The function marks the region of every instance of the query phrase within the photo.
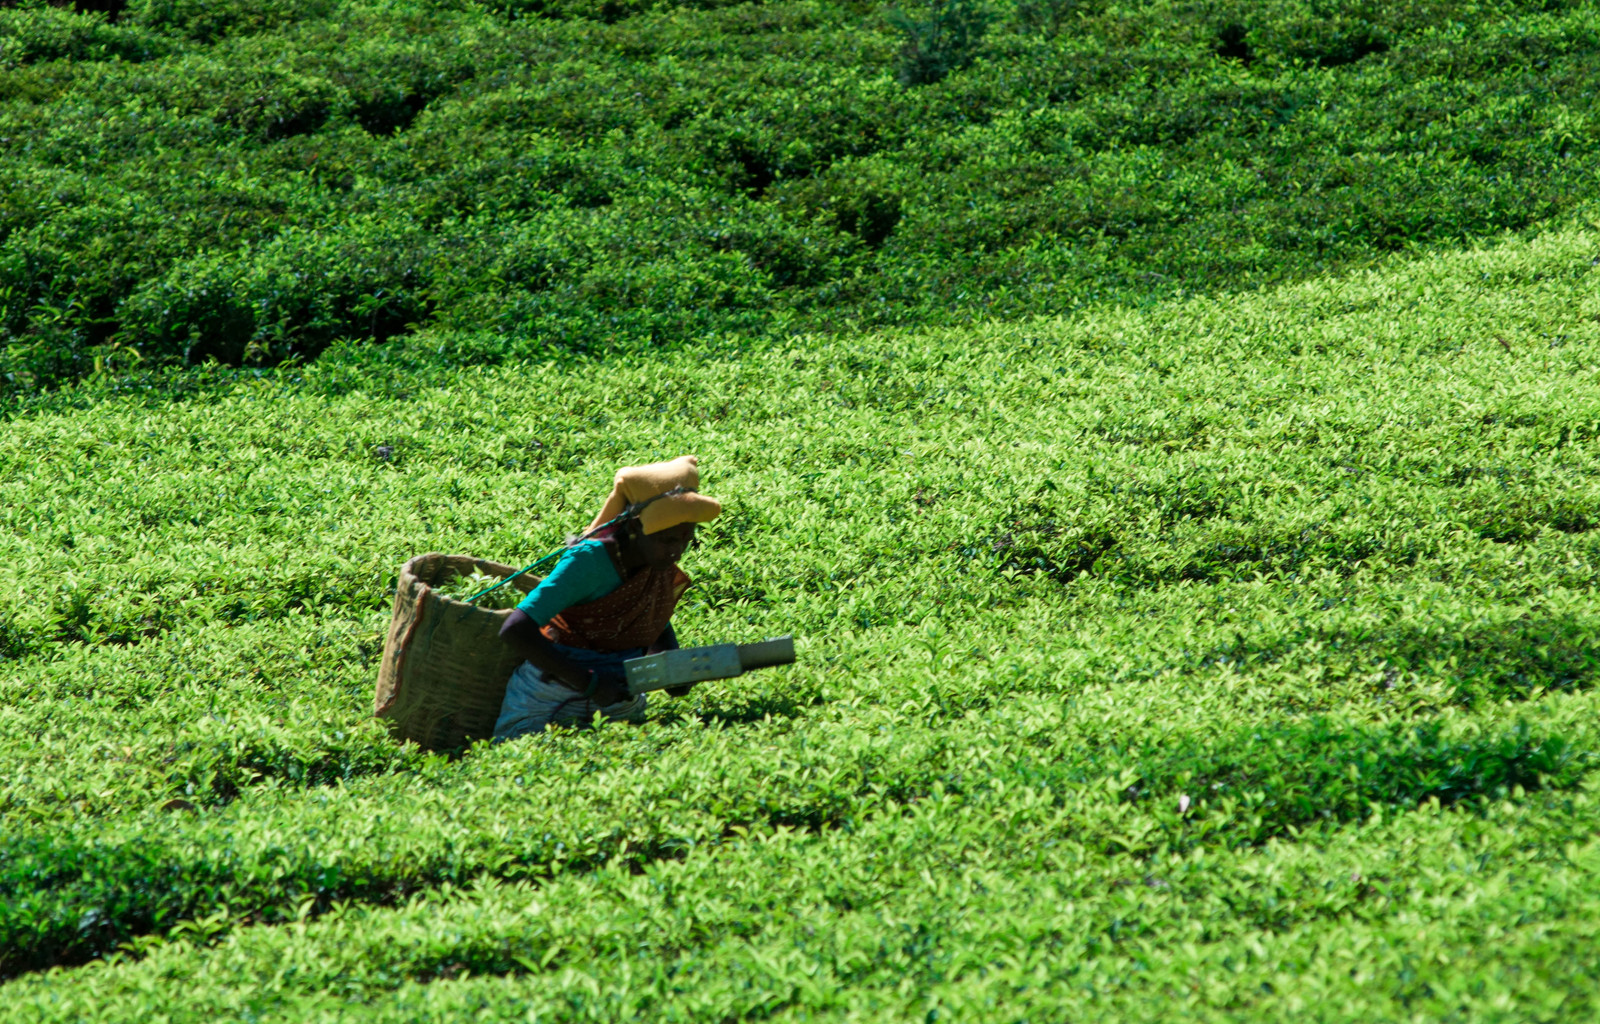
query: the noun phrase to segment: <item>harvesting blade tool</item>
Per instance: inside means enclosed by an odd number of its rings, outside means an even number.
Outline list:
[[[634,695],[681,685],[715,679],[733,678],[753,669],[794,663],[796,659],[793,637],[788,635],[759,642],[744,644],[722,644],[678,649],[626,660],[624,665],[630,693]]]

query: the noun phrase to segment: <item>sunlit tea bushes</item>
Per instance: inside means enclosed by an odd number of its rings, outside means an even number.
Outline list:
[[[1267,1019],[1328,999],[1346,1016],[1584,1013],[1596,986],[1581,946],[1594,923],[1596,469],[1600,409],[1595,231],[1582,227],[1260,292],[957,330],[800,337],[779,346],[713,341],[672,354],[439,370],[434,354],[476,345],[473,335],[428,331],[379,346],[344,344],[306,368],[113,375],[12,406],[0,437],[0,734],[21,766],[0,783],[0,930],[7,1013],[25,1020],[100,1017],[441,1020],[473,1013],[577,1019],[966,1014],[1014,1004],[1041,1018],[1128,1020],[1180,1005],[1202,1019]],[[433,754],[395,745],[367,712],[396,568],[421,550],[461,551],[525,565],[590,517],[618,464],[694,451],[726,508],[685,562],[696,583],[675,622],[688,644],[796,633],[799,663],[654,704],[646,723]]]
[[[445,582],[443,586],[434,588],[441,594],[462,601],[470,601],[480,607],[499,609],[515,607],[524,595],[512,586],[500,586],[502,578],[474,571],[469,574],[460,574]]]
[[[990,722],[959,721],[908,731],[904,707],[899,715],[862,715],[854,722],[705,741],[682,771],[632,744],[609,773],[583,772],[567,790],[541,785],[542,812],[527,804],[528,783],[488,778],[465,783],[442,779],[420,790],[414,780],[349,787],[319,796],[274,797],[279,782],[297,789],[364,774],[320,767],[271,773],[243,760],[247,780],[266,788],[244,813],[220,813],[191,828],[158,821],[123,832],[101,820],[87,821],[83,833],[28,836],[8,844],[0,888],[9,900],[1,929],[9,972],[111,952],[120,941],[223,908],[255,920],[282,921],[305,900],[375,899],[483,875],[521,879],[592,867],[622,857],[648,863],[726,840],[731,829],[846,829],[937,795],[1004,819],[1015,829],[1044,814],[1051,834],[1103,853],[1185,852],[1197,846],[1249,846],[1316,826],[1362,820],[1376,807],[1406,811],[1422,803],[1476,805],[1547,786],[1569,788],[1582,779],[1590,756],[1559,736],[1536,736],[1523,726],[1499,735],[1444,740],[1437,727],[1344,731],[1316,721],[1308,727],[1249,727],[1205,744],[1168,733],[1161,753],[1097,749],[1099,737],[1078,736],[1061,711],[994,712]],[[868,725],[877,735],[852,741],[846,733]],[[1589,733],[1569,722],[1579,744],[1593,743]],[[434,827],[418,835],[418,815],[434,819]],[[926,696],[912,718],[936,707]],[[394,766],[377,757],[366,771]],[[1128,801],[1144,811],[1129,820]],[[1181,790],[1195,791],[1177,810]],[[584,798],[596,786],[607,795]]]

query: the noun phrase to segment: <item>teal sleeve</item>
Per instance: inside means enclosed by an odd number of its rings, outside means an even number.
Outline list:
[[[551,572],[517,607],[542,627],[567,608],[599,599],[615,590],[622,582],[609,555],[600,541],[584,541],[566,550]]]

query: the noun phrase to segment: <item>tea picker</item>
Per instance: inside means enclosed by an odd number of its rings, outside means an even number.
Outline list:
[[[436,750],[457,750],[479,740],[541,730],[550,722],[586,725],[597,711],[613,717],[638,718],[650,693],[661,690],[680,695],[696,683],[795,660],[792,640],[786,637],[755,644],[680,649],[669,620],[690,579],[676,566],[697,526],[721,512],[716,500],[698,494],[698,462],[692,455],[669,462],[620,470],[604,507],[584,535],[522,569],[469,555],[428,552],[411,557],[397,574],[394,603],[375,688],[374,714],[385,721],[396,739]],[[515,609],[489,607],[482,599],[507,586],[519,600]],[[453,595],[464,582],[479,576],[500,580],[465,599]],[[531,571],[550,562],[557,563],[542,582]]]
[[[794,662],[793,639],[785,637],[754,644],[680,648],[670,618],[691,580],[677,565],[692,543],[697,525],[714,519],[722,510],[717,500],[700,494],[697,457],[685,456],[667,462],[624,468],[616,474],[611,494],[589,528],[563,550],[538,561],[469,600],[474,601],[553,557],[559,558],[551,572],[510,612],[500,630],[499,638],[524,660],[511,674],[493,735],[500,740],[543,730],[548,724],[585,725],[597,712],[609,719],[638,720],[645,710],[648,693],[660,690],[680,697],[701,681],[735,677],[751,669]]]

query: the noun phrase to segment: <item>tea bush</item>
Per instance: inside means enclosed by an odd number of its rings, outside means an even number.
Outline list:
[[[337,342],[314,364],[276,369],[138,367],[12,403],[0,435],[0,729],[14,767],[0,782],[0,1018],[388,1020],[954,1016],[1053,1019],[1278,1019],[1326,1005],[1328,1019],[1584,1017],[1598,990],[1586,945],[1596,914],[1595,642],[1600,231],[1581,225],[1240,295],[1103,307],[1066,318],[765,341],[714,337],[673,351],[455,368],[496,339],[426,328],[383,345]],[[674,621],[685,644],[796,634],[799,662],[652,704],[646,722],[434,753],[396,745],[368,710],[398,565],[426,549],[529,562],[593,515],[616,466],[694,450],[725,509],[684,562],[695,583]]]
[[[259,249],[221,257],[201,257],[177,264],[163,277],[129,296],[123,304],[124,343],[168,361],[177,356],[187,365],[210,357],[233,363],[318,350],[358,321],[372,338],[386,339],[427,314],[423,265],[434,259],[434,240],[414,229],[398,236],[371,225],[353,224],[339,233],[283,232]]]
[[[990,18],[989,12],[979,5],[968,0],[935,0],[920,10],[890,9],[889,23],[903,36],[900,65],[896,77],[901,84],[908,86],[932,84],[942,80],[952,72],[965,69],[975,60]]]
[[[104,15],[96,11],[77,12],[49,6],[22,4],[0,10],[0,67],[10,71],[20,66],[64,59],[83,61],[119,60],[137,62],[167,55],[179,49],[160,34],[126,26],[114,27],[108,24]]]
[[[339,338],[386,340],[426,327],[474,334],[473,362],[691,345],[710,334],[754,338],[1059,315],[1109,302],[1139,305],[1177,295],[1247,290],[1368,263],[1387,253],[1451,245],[1591,209],[1600,118],[1593,105],[1600,26],[1593,2],[1298,3],[948,5],[905,16],[930,31],[903,86],[903,36],[877,4],[807,0],[763,4],[320,0],[242,3],[145,0],[83,13],[33,3],[0,12],[0,395],[16,397],[92,375],[206,361],[255,366],[314,359]]]
[[[336,0],[213,0],[132,0],[125,8],[126,21],[161,32],[202,43],[216,42],[226,36],[240,36],[284,27],[303,20],[328,17],[339,7]]]
[[[492,592],[484,593],[502,582],[500,577],[474,572],[453,577],[436,590],[443,595],[465,602],[482,595],[473,603],[479,607],[494,609],[514,608],[525,595],[511,586],[502,586]]]

